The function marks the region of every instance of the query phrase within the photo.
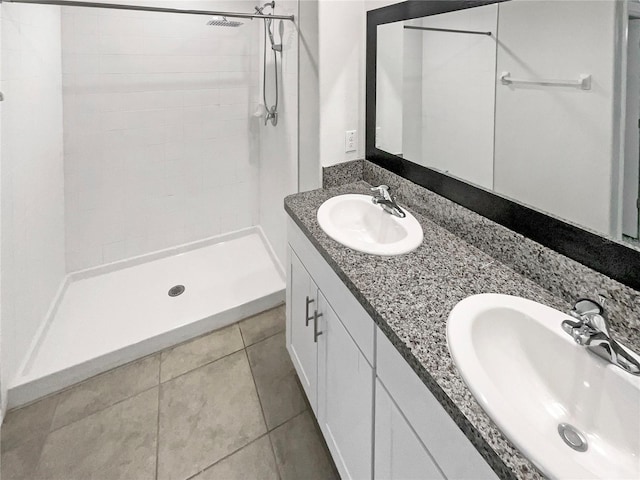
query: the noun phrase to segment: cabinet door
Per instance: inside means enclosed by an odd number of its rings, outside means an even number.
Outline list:
[[[288,285],[290,291],[287,296],[289,300],[287,324],[287,346],[299,378],[314,412],[317,417],[317,344],[314,339],[314,323],[313,314],[318,310],[317,289],[316,285],[294,252],[290,250],[289,280]]]
[[[445,477],[436,465],[428,451],[411,428],[379,380],[376,380],[375,439],[375,478],[382,480],[419,480],[444,479]]]
[[[319,310],[322,315],[318,323],[318,373],[318,420],[326,442],[342,478],[347,479],[372,479],[373,390],[373,369],[355,343],[321,292],[318,292]]]

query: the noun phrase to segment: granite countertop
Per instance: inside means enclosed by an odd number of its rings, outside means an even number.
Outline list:
[[[285,199],[285,209],[410,365],[497,474],[501,478],[539,479],[544,477],[506,438],[484,412],[464,383],[455,366],[448,350],[446,338],[446,323],[448,315],[457,302],[473,294],[486,293],[501,293],[527,298],[563,311],[569,311],[570,305],[528,279],[421,215],[409,209],[423,227],[424,241],[418,249],[408,254],[394,257],[381,257],[357,252],[334,241],[323,232],[316,220],[317,209],[324,201],[339,194],[354,193],[369,194],[370,185],[363,181],[352,184],[291,195]]]

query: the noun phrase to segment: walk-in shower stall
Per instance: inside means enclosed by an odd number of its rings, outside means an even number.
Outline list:
[[[297,0],[270,2],[208,0],[132,1],[120,6],[95,2],[4,0],[1,4],[1,164],[1,315],[0,344],[3,400],[15,407],[108,369],[279,304],[284,300],[285,220],[282,197],[297,191],[298,166],[297,131],[298,34],[296,30]]]

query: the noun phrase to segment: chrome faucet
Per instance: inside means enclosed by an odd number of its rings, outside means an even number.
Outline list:
[[[613,364],[634,375],[640,375],[640,357],[624,348],[612,338],[607,320],[602,305],[588,298],[580,298],[575,304],[573,309],[568,313],[578,321],[566,320],[562,322],[562,329],[571,336],[577,344],[585,347],[591,352]]]
[[[396,198],[391,196],[389,193],[389,187],[386,185],[381,185],[370,189],[375,192],[372,199],[372,203],[379,205],[387,212],[395,216],[402,218],[406,218],[406,213],[398,206],[396,202]]]

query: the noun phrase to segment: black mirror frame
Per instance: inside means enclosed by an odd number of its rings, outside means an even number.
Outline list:
[[[377,165],[405,178],[485,217],[587,266],[633,289],[640,290],[640,251],[558,219],[460,180],[386,152],[375,147],[376,115],[376,84],[377,26],[383,24],[497,3],[510,0],[470,1],[462,0],[439,0],[435,1],[407,1],[367,12],[366,63],[366,119],[365,158]]]

